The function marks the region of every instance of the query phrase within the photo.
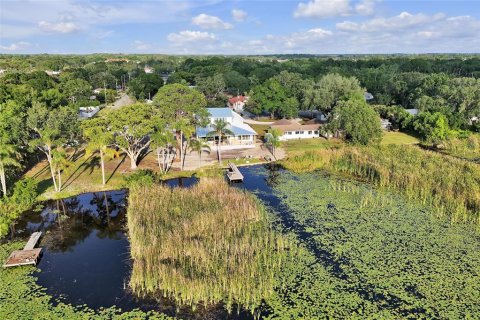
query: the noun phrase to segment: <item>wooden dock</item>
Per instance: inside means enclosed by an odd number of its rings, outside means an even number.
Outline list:
[[[242,182],[244,178],[242,174],[234,163],[230,162],[228,164],[229,168],[228,169],[227,176],[230,182]]]
[[[23,250],[30,250],[34,249],[40,238],[42,234],[42,232],[34,232],[30,237],[26,245],[25,245]]]
[[[42,248],[35,248],[43,232],[34,232],[28,241],[23,250],[17,250],[12,252],[3,266],[4,267],[10,267],[26,265],[36,265],[41,255]]]

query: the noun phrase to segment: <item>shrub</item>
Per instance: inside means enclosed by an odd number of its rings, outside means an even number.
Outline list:
[[[127,187],[131,188],[132,187],[137,185],[142,186],[149,186],[153,184],[157,179],[156,175],[152,170],[148,169],[140,169],[142,170],[138,170],[133,173],[129,175],[124,177]]]

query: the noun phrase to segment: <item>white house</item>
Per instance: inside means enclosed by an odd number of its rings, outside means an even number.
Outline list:
[[[320,136],[320,124],[314,122],[317,121],[311,121],[306,124],[301,124],[294,120],[282,119],[270,125],[270,129],[276,129],[280,131],[282,135],[278,139],[282,141],[296,139],[315,138]]]
[[[81,107],[80,106],[78,115],[80,119],[85,119],[92,118],[100,109],[100,107],[98,106],[96,107],[90,106],[88,107]]]
[[[154,69],[148,66],[145,66],[144,68],[144,72],[147,74],[152,74],[154,71]]]
[[[49,70],[45,70],[45,73],[47,73],[47,75],[52,76],[56,76],[61,74],[61,71],[55,71]]]
[[[387,119],[380,119],[381,126],[383,130],[387,130],[387,131],[392,129],[392,123]]]
[[[247,97],[243,96],[236,96],[228,99],[228,107],[235,111],[240,112],[244,110],[244,107],[248,99]]]
[[[202,139],[213,142],[215,138],[209,135],[210,132],[214,131],[213,125],[217,119],[223,119],[228,124],[227,128],[235,134],[233,135],[229,135],[223,143],[222,149],[247,148],[255,146],[255,138],[257,134],[249,125],[245,123],[243,118],[237,113],[228,108],[207,108],[210,115],[209,120],[210,124],[206,127],[197,127],[196,132],[196,137]]]
[[[410,115],[414,116],[418,115],[419,111],[418,109],[406,109],[404,110],[410,114]]]

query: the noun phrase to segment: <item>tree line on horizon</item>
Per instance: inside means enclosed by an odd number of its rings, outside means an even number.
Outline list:
[[[258,115],[264,114],[276,118],[294,118],[300,110],[319,110],[327,116],[328,122],[322,129],[326,135],[341,131],[345,139],[356,144],[377,143],[381,136],[379,117],[389,119],[396,128],[416,133],[427,143],[438,145],[447,138],[467,136],[469,131],[480,131],[479,122],[472,122],[473,118],[480,115],[480,58],[453,58],[417,57],[354,59],[310,58],[292,59],[284,62],[264,57],[212,57],[190,58],[177,57],[133,56],[129,59],[108,61],[106,56],[72,56],[0,56],[0,65],[3,69],[11,63],[11,69],[0,75],[0,191],[4,198],[13,198],[16,188],[10,188],[22,172],[42,159],[47,159],[55,190],[62,190],[62,173],[70,164],[67,148],[87,144],[87,153],[100,155],[103,180],[105,184],[104,161],[120,152],[129,156],[132,170],[136,168],[139,157],[150,150],[156,151],[160,172],[168,170],[167,158],[173,147],[182,162],[188,147],[201,155],[206,146],[191,139],[197,125],[204,124],[207,106],[224,106],[228,97],[241,94],[250,96],[246,109]],[[137,103],[81,123],[78,119],[78,108],[82,106],[99,105],[114,101],[120,89],[137,98]],[[218,123],[213,135],[219,137],[228,133],[225,124]],[[19,184],[17,195],[24,189],[34,190],[28,182]],[[404,110],[412,107],[421,112],[415,118]],[[373,100],[367,103],[363,95],[367,91],[373,94]],[[60,74],[48,75],[44,70],[59,70]],[[151,73],[144,72],[145,65],[152,69]],[[97,88],[104,88],[100,93],[93,92]],[[152,104],[145,103],[145,99],[152,99]],[[168,74],[166,85],[162,79]]]

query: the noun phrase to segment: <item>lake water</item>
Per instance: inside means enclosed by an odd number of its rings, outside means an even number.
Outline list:
[[[103,192],[88,193],[65,199],[46,202],[42,204],[42,210],[25,214],[16,226],[16,237],[27,238],[34,231],[44,231],[40,245],[45,250],[38,266],[40,270],[35,275],[38,279],[37,283],[46,288],[46,292],[57,300],[74,305],[86,305],[93,309],[115,306],[127,311],[137,308],[144,310],[157,310],[167,314],[185,318],[215,318],[219,319],[232,318],[251,318],[247,312],[229,316],[221,306],[215,306],[205,310],[197,310],[194,315],[188,308],[178,310],[172,301],[164,299],[138,299],[128,288],[131,266],[129,243],[126,228],[126,209],[128,192],[124,190]],[[234,184],[251,191],[269,189],[265,180],[268,170],[261,166],[240,168],[245,177],[245,184]],[[198,181],[195,177],[168,180],[166,184],[172,187],[189,187]]]
[[[233,186],[252,192],[275,213],[274,223],[279,224],[281,230],[298,238],[306,250],[301,261],[286,273],[279,301],[264,309],[266,313],[293,319],[297,307],[306,318],[316,318],[318,312],[331,312],[329,304],[335,304],[335,311],[346,318],[363,308],[383,319],[386,311],[394,318],[429,318],[426,313],[432,310],[436,314],[433,318],[462,318],[480,314],[478,303],[478,272],[480,264],[480,238],[472,226],[451,223],[428,213],[427,208],[408,201],[401,196],[377,191],[362,183],[329,176],[322,173],[295,175],[274,166],[255,165],[240,168],[245,180]],[[46,232],[40,244],[44,249],[44,255],[39,264],[38,281],[53,298],[75,305],[87,305],[92,308],[117,306],[127,311],[136,308],[144,310],[155,310],[184,319],[252,319],[248,312],[229,316],[221,304],[192,312],[188,307],[178,310],[171,300],[137,299],[127,288],[131,267],[129,244],[125,230],[126,190],[85,194],[67,199],[44,203],[41,212],[27,213],[16,227],[16,235],[26,239],[32,231],[41,230]],[[168,185],[188,187],[197,182],[195,178],[168,181]],[[370,199],[369,195],[379,201],[360,208],[363,199]],[[458,303],[452,304],[447,292],[458,295]],[[389,281],[393,274],[395,281]]]

